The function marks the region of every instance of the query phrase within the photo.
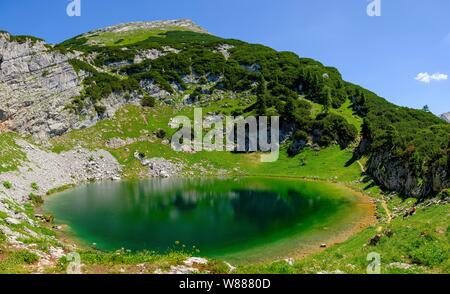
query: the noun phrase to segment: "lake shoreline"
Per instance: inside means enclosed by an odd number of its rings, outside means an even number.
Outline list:
[[[277,176],[255,175],[245,175],[238,178],[262,178],[300,180],[304,182],[319,182],[338,186],[347,190],[358,199],[357,202],[358,208],[367,212],[362,216],[354,220],[343,229],[338,231],[334,231],[331,237],[319,240],[321,241],[301,248],[294,254],[292,254],[286,258],[297,260],[301,259],[324,250],[335,245],[343,242],[367,228],[377,223],[376,216],[376,207],[374,201],[367,195],[343,183],[329,181],[325,180],[291,176]],[[62,240],[65,243],[75,243],[78,247],[104,251],[97,248],[88,242],[79,239],[70,229],[67,225],[62,224],[64,229],[58,232],[58,239]],[[138,181],[139,179],[126,179],[120,182],[131,182]],[[65,192],[84,186],[80,185],[63,191]],[[51,194],[51,197],[55,197],[62,192],[60,190],[59,193]],[[236,176],[227,176],[224,178],[237,178]],[[262,261],[247,264],[257,264],[268,260]],[[320,246],[326,243],[326,248]],[[208,179],[217,177],[205,177]],[[185,177],[180,177],[180,179],[185,179]],[[220,258],[216,258],[219,260],[224,260]],[[101,181],[95,184],[102,183]]]

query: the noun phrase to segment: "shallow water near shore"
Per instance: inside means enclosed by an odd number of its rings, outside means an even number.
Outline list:
[[[87,244],[94,244],[100,250],[111,251],[123,248],[135,251],[146,250],[164,253],[174,250],[184,250],[194,255],[225,259],[234,262],[255,262],[301,256],[319,249],[321,244],[338,242],[366,224],[370,206],[368,202],[356,193],[342,186],[323,182],[315,182],[293,179],[247,177],[236,179],[160,179],[138,181],[110,182],[91,184],[58,194],[47,198],[44,209],[54,214],[58,223],[67,224],[75,237]]]

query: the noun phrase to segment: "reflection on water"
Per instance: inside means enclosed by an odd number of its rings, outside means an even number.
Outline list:
[[[316,184],[290,180],[249,178],[239,180],[231,179],[202,179],[188,180],[176,179],[152,180],[136,182],[106,183],[90,185],[53,197],[46,203],[46,209],[54,213],[58,221],[68,224],[81,239],[91,243],[95,242],[100,249],[111,250],[122,248],[137,250],[147,249],[164,252],[174,247],[176,241],[191,249],[194,245],[206,254],[225,251],[229,248],[258,246],[263,243],[272,242],[284,237],[306,231],[337,211],[342,206],[348,204],[340,198],[327,197]]]

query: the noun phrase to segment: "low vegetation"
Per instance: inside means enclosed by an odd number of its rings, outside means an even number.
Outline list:
[[[13,133],[0,133],[0,141],[2,142],[0,145],[0,173],[16,170],[20,163],[26,160],[25,154],[16,143],[15,140],[19,138],[19,136]]]

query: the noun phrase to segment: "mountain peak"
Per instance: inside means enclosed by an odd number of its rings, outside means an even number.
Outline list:
[[[168,20],[146,21],[124,23],[107,27],[105,28],[96,30],[88,33],[87,36],[96,34],[101,33],[123,33],[132,31],[143,30],[169,30],[176,29],[192,31],[202,33],[208,33],[207,31],[189,19],[176,19],[174,20]]]

